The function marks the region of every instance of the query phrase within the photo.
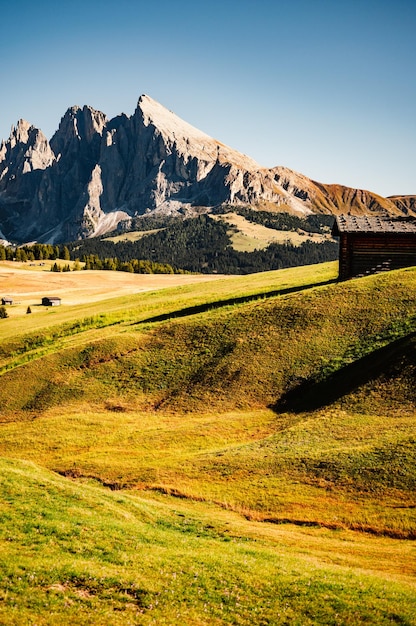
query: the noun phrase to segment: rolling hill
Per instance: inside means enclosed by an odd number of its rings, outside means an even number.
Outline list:
[[[146,624],[413,624],[416,598],[414,540],[416,536],[415,391],[416,272],[414,267],[337,284],[334,262],[238,277],[223,277],[151,291],[74,304],[28,316],[17,314],[0,321],[1,488],[4,511],[0,528],[3,538],[1,622],[5,624],[35,623]]]

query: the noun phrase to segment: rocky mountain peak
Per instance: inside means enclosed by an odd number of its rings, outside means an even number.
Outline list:
[[[10,135],[8,140],[1,143],[1,153],[4,157],[7,152],[11,153],[11,151],[17,152],[21,152],[31,148],[45,152],[49,151],[49,144],[44,134],[38,129],[27,121],[20,118],[16,126],[12,126]],[[45,161],[49,161],[48,157]]]
[[[58,129],[52,138],[50,144],[56,155],[61,154],[74,142],[85,142],[88,144],[95,140],[97,135],[101,136],[108,120],[105,114],[86,105],[82,108],[76,105],[69,108],[61,120]]]
[[[229,147],[188,123],[147,95],[142,95],[139,99],[135,115],[140,116],[144,127],[152,126],[165,140],[168,146],[175,145],[175,149],[188,158],[196,158],[214,165],[216,161],[233,164],[248,170],[260,170],[260,165],[249,157]]]
[[[16,127],[12,126],[10,137],[10,143],[12,148],[18,143],[22,143],[24,144],[28,142],[29,130],[34,127],[28,122],[26,120],[20,119],[17,123]]]
[[[37,170],[44,170],[50,166],[55,160],[54,154],[45,135],[38,129],[26,121],[21,119],[17,123],[16,127],[12,127],[9,139],[1,144],[0,151],[0,191],[5,191],[17,196],[26,194],[28,189],[28,181],[23,179],[24,175],[28,174]]]
[[[13,129],[9,140],[0,144],[0,229],[7,238],[22,241],[35,239],[55,243],[102,234],[135,217],[150,212],[166,215],[192,216],[222,204],[248,205],[265,210],[287,212],[303,215],[313,212],[335,214],[349,212],[353,214],[381,213],[416,215],[416,201],[414,197],[383,198],[370,192],[319,183],[285,167],[264,168],[247,156],[227,146],[188,123],[147,95],[142,95],[132,116],[122,114],[110,120],[100,111],[88,106],[73,106],[66,111],[50,144],[40,130],[21,119]]]
[[[166,108],[150,97],[146,95],[142,95],[139,99],[136,111],[141,113],[142,119],[145,126],[149,126],[151,124],[167,135],[182,137],[189,137],[208,140],[212,139],[207,134],[189,124],[180,118],[174,113]]]

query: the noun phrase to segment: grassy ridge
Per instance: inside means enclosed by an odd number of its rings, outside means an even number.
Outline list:
[[[129,386],[155,393],[157,407],[186,410],[200,410],[207,405],[231,409],[236,407],[269,406],[278,401],[281,396],[305,381],[319,379],[411,332],[416,328],[415,272],[404,272],[387,278],[379,277],[358,283],[323,287],[217,312],[181,323],[166,324],[154,330],[149,339],[138,374],[129,378]],[[122,372],[116,367],[118,381],[123,381]],[[100,379],[100,366],[94,374]],[[123,382],[118,385],[123,392]]]
[[[224,306],[253,299],[266,297],[272,294],[306,288],[311,285],[333,281],[337,272],[335,262],[326,264],[268,272],[243,277],[221,278],[206,282],[143,292],[70,307],[64,306],[50,310],[45,309],[33,316],[16,317],[12,315],[0,325],[0,367],[7,369],[21,364],[26,359],[16,358],[23,354],[27,355],[26,360],[36,356],[38,350],[47,347],[49,351],[55,351],[55,341],[60,345],[67,337],[91,329],[102,329],[108,326],[133,323],[181,314],[185,315],[197,310],[207,310],[220,304]]]
[[[11,371],[3,375],[0,399],[6,411],[29,408],[34,411],[38,402],[41,410],[79,395],[80,386],[85,399],[97,402],[102,397],[109,399],[120,397],[133,401],[136,408],[145,395],[145,405],[172,410],[203,410],[207,404],[228,409],[273,405],[286,393],[303,383],[320,379],[412,332],[416,326],[415,271],[404,270],[386,275],[256,301],[209,310],[204,314],[187,316],[182,320],[156,324],[138,323],[144,316],[140,307],[132,321],[130,309],[119,326],[98,330],[93,327],[102,325],[100,319],[90,318],[93,328],[88,333],[79,321],[72,325],[83,334],[77,341],[69,338],[66,324],[45,339],[39,349],[34,340],[32,357],[46,354],[43,367],[37,362],[25,366],[24,371]],[[5,368],[12,366],[18,343],[28,341],[26,336],[13,339],[15,349],[3,361]],[[19,381],[25,376],[25,387],[19,391]],[[7,343],[2,352],[5,356],[11,344]],[[170,302],[171,315],[183,307],[175,309]],[[29,396],[38,400],[28,405]]]
[[[416,270],[408,269],[341,284],[329,284],[298,291],[313,281],[309,269],[284,275],[254,276],[247,285],[234,279],[151,294],[140,300],[113,300],[105,314],[91,307],[76,309],[73,332],[68,327],[67,311],[59,312],[61,322],[44,329],[45,341],[23,348],[27,333],[10,337],[2,324],[4,374],[0,377],[2,498],[7,506],[2,525],[4,548],[2,624],[28,623],[58,624],[63,615],[70,624],[164,623],[169,624],[413,624],[416,564],[410,540],[416,538],[415,362]],[[321,268],[314,284],[328,280],[328,268]],[[40,466],[61,474],[66,478],[41,470]]]

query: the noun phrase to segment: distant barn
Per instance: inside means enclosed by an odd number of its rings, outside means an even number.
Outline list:
[[[339,279],[344,280],[355,277],[363,276],[389,270],[416,265],[416,218],[386,217],[339,215],[336,220],[332,230],[332,235],[340,238],[339,266]]]
[[[61,305],[61,298],[57,297],[43,297],[42,300],[42,305],[45,306],[57,306]]]
[[[8,296],[4,297],[3,297],[1,301],[2,305],[13,305],[13,299],[10,297],[6,297]]]

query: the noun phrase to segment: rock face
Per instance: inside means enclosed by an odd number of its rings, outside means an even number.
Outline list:
[[[22,227],[26,228],[26,216],[36,200],[37,191],[41,183],[44,172],[55,162],[55,156],[46,138],[41,131],[33,127],[24,120],[20,120],[15,128],[13,127],[8,141],[0,144],[0,229],[4,237]]]
[[[228,147],[188,124],[147,96],[141,96],[134,114],[130,117],[123,114],[110,120],[102,113],[87,106],[68,108],[50,144],[41,131],[21,119],[7,141],[0,145],[0,230],[7,238],[21,242],[33,240],[53,243],[85,238],[113,230],[119,223],[148,212],[194,216],[196,206],[199,212],[223,204],[243,204],[273,211],[286,211],[302,215],[314,212],[335,214],[349,211],[356,214],[387,212],[391,214],[416,215],[416,196],[383,198],[371,192],[352,189],[338,185],[324,185],[283,167],[264,169],[252,159]]]

